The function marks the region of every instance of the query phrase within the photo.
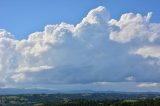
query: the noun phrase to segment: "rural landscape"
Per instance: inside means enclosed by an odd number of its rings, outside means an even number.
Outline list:
[[[0,96],[0,105],[5,106],[160,106],[160,94],[144,93],[140,94],[134,93],[81,93],[77,94],[32,94],[10,95],[6,95]]]

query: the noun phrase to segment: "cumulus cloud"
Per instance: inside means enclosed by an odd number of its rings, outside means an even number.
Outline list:
[[[54,25],[49,25],[45,26],[44,31],[40,32],[36,32],[29,35],[27,39],[18,40],[14,38],[12,34],[2,29],[0,31],[0,80],[2,85],[6,86],[13,85],[17,86],[22,86],[26,84],[33,85],[37,84],[42,85],[49,84],[47,85],[60,84],[87,84],[92,83],[103,84],[107,84],[107,82],[123,82],[127,81],[150,82],[160,82],[159,75],[160,77],[159,65],[150,65],[146,62],[147,58],[140,58],[149,56],[154,57],[159,57],[159,49],[153,50],[154,48],[147,49],[148,45],[154,46],[155,44],[158,45],[158,42],[160,31],[159,32],[160,24],[156,23],[150,23],[151,13],[149,12],[147,16],[143,16],[140,14],[127,13],[121,16],[120,20],[110,19],[108,12],[105,7],[101,6],[97,8],[90,11],[87,16],[83,18],[81,22],[76,25],[69,24],[65,23]],[[141,48],[145,46],[145,48]]]
[[[138,39],[142,42],[146,40],[146,41],[153,42],[159,37],[160,33],[160,31],[158,30],[160,26],[160,24],[152,23],[150,23],[150,19],[152,14],[150,11],[147,16],[143,16],[140,14],[127,13],[122,15],[119,21],[112,19],[109,21],[109,25],[112,27],[110,35],[109,35],[111,40],[116,41],[122,43],[126,43],[136,39],[137,41]]]

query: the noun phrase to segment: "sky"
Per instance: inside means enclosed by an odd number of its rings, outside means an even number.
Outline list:
[[[0,20],[0,27],[9,31],[16,36],[17,40],[18,39],[28,38],[28,34],[38,31],[43,31],[45,25],[52,24],[58,24],[62,22],[65,22],[71,24],[76,24],[80,22],[87,14],[90,10],[99,6],[105,6],[110,13],[110,17],[114,18],[115,19],[119,19],[122,14],[130,12],[136,13],[140,13],[144,15],[151,11],[153,12],[153,15],[151,21],[158,22],[160,22],[159,17],[160,19],[160,10],[159,6],[160,2],[159,0],[152,1],[148,0],[140,0],[142,1],[136,0],[131,0],[129,1],[123,0],[74,0],[64,1],[66,0],[40,0],[42,1],[36,0],[0,0],[0,13],[2,14]]]
[[[79,90],[88,89],[100,91],[114,90],[115,91],[131,91],[138,92],[149,91],[160,92],[160,14],[160,6],[159,8],[160,1],[134,0],[127,1],[123,0],[67,0],[69,1],[61,0],[30,0],[26,1],[22,0],[0,0],[0,14],[1,12],[0,21],[0,88],[8,88],[12,87],[17,88],[40,88],[60,90]]]

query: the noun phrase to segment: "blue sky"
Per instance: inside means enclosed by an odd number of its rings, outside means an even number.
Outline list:
[[[86,15],[90,10],[99,6],[105,6],[108,10],[110,13],[110,17],[117,19],[119,19],[122,13],[123,14],[128,12],[139,13],[140,13],[144,15],[151,11],[153,12],[153,15],[151,21],[156,22],[160,22],[160,6],[159,8],[160,1],[158,0],[153,1],[147,0],[132,0],[128,1],[124,0],[76,0],[66,0],[68,1],[62,0],[40,0],[42,1],[36,0],[0,0],[0,11],[1,15],[0,20],[0,26],[1,30],[3,28],[11,32],[19,39],[27,38],[28,34],[29,34],[36,31],[42,31],[45,25],[50,24],[58,24],[62,22],[64,22],[72,24],[76,24],[80,22]]]
[[[0,88],[8,87],[23,88],[43,88],[60,90],[78,90],[82,89],[101,90],[128,91],[156,91],[160,92],[160,29],[160,6],[159,8],[160,1],[134,0],[86,0],[31,0],[0,0],[0,14],[1,12],[0,21]]]

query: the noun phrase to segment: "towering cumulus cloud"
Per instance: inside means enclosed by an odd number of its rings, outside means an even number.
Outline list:
[[[160,23],[150,23],[150,20],[152,13],[149,12],[147,16],[143,16],[139,14],[127,13],[121,16],[120,20],[109,19],[109,15],[105,7],[100,6],[98,8],[91,10],[88,14],[79,24],[75,25],[64,23],[59,24],[55,25],[46,25],[43,32],[36,32],[29,35],[27,39],[18,40],[10,33],[3,29],[0,29],[0,86],[21,86],[28,85],[33,86],[37,84],[42,86],[45,85],[64,84],[86,84],[104,82],[139,82],[160,83],[160,48],[159,44],[160,28]]]

